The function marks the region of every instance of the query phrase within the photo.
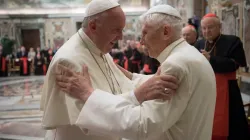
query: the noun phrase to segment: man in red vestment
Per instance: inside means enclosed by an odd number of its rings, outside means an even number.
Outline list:
[[[204,38],[196,43],[195,46],[208,60],[212,66],[214,71],[216,75],[217,93],[215,113],[214,119],[213,130],[213,136],[212,140],[250,140],[248,132],[247,121],[243,105],[241,94],[239,88],[237,84],[236,75],[237,68],[246,66],[246,62],[245,55],[243,47],[241,40],[237,37],[232,35],[225,35],[221,34],[221,26],[219,18],[214,14],[210,13],[205,15],[201,21],[201,25],[202,31]]]

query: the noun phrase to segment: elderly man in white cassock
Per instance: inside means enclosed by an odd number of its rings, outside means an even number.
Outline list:
[[[71,70],[61,66],[63,72],[68,74],[65,76],[57,72],[57,84],[68,94],[85,102],[76,123],[79,126],[89,131],[96,132],[112,136],[117,136],[132,140],[211,140],[216,96],[215,76],[211,66],[204,56],[199,53],[197,49],[187,43],[181,36],[182,22],[181,17],[178,11],[169,5],[159,5],[152,8],[142,16],[142,37],[141,42],[147,49],[150,56],[157,59],[161,64],[161,75],[173,75],[177,77],[179,86],[175,94],[168,100],[162,100],[158,99],[142,102],[131,102],[119,96],[115,96],[103,90],[93,88],[89,79],[87,68],[85,66],[81,74],[77,74]],[[139,79],[142,82],[149,78],[145,75],[133,74],[125,70],[122,70],[128,78]],[[69,79],[79,79],[69,84]],[[141,88],[145,88],[142,83],[142,87],[137,88],[135,91]]]
[[[112,48],[116,41],[122,38],[122,31],[125,25],[125,16],[121,8],[118,3],[112,0],[92,0],[88,6],[83,23],[83,27],[74,35],[58,50],[50,64],[45,80],[43,90],[41,104],[41,108],[44,112],[42,123],[44,129],[48,130],[45,137],[46,140],[117,140],[121,137],[107,134],[103,134],[98,132],[85,129],[76,125],[76,122],[83,107],[85,102],[67,95],[68,94],[62,94],[66,90],[61,90],[56,83],[56,72],[65,75],[69,76],[60,69],[61,65],[75,72],[81,72],[83,65],[88,65],[91,82],[94,89],[98,89],[105,92],[104,95],[107,93],[114,94],[134,104],[134,102],[138,100],[141,102],[152,99],[169,99],[170,95],[174,94],[177,87],[177,79],[173,76],[156,75],[152,77],[140,87],[136,84],[141,80],[129,80],[114,63],[111,57],[108,53]],[[169,94],[162,94],[166,88]],[[74,83],[78,79],[73,79],[73,81],[67,81]],[[96,122],[100,122],[97,118]],[[83,82],[88,80],[83,79]]]

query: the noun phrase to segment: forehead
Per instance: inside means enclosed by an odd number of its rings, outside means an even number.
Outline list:
[[[188,33],[192,32],[192,29],[188,27],[186,27],[182,29],[183,34],[184,33]]]
[[[208,17],[204,19],[201,21],[201,26],[215,25],[216,25],[216,19],[212,17]]]
[[[153,27],[155,26],[151,26],[153,25],[147,23],[143,23],[142,26],[142,30],[150,30],[155,29]]]
[[[105,13],[104,14],[103,19],[103,23],[106,24],[113,26],[124,26],[125,24],[125,15],[121,8],[119,7],[117,7],[109,10]]]

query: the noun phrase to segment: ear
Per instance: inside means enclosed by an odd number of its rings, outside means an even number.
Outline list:
[[[90,20],[92,21],[89,21],[88,25],[91,32],[95,32],[96,28],[97,28],[96,21],[94,20]]]
[[[163,36],[164,40],[166,40],[170,38],[172,30],[170,26],[166,25],[164,25],[163,30]]]

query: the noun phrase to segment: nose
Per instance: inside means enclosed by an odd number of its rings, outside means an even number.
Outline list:
[[[204,36],[206,36],[208,32],[207,27],[206,29],[202,29],[202,32]]]

